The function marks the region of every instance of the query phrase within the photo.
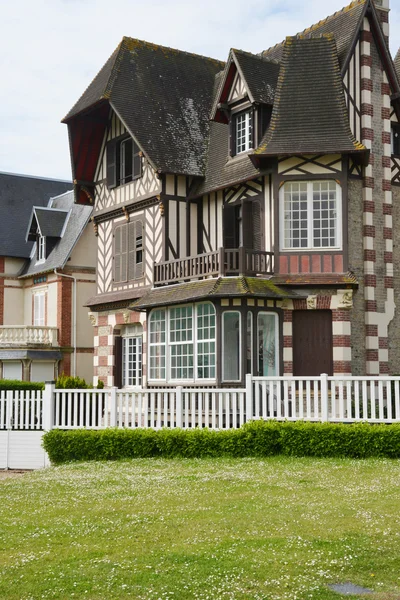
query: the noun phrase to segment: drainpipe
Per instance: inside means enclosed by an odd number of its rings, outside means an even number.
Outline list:
[[[76,353],[77,345],[76,341],[77,325],[77,317],[76,313],[77,303],[77,284],[76,277],[58,272],[57,269],[54,269],[54,274],[59,275],[57,276],[68,278],[73,280],[73,308],[72,306],[73,314],[73,328],[72,332],[73,342],[73,362],[72,375],[76,377],[76,368],[77,358]]]

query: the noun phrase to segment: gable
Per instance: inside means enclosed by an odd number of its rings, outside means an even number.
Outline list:
[[[237,71],[233,80],[231,88],[228,97],[228,102],[235,102],[235,101],[243,98],[247,95],[247,91],[245,83]]]

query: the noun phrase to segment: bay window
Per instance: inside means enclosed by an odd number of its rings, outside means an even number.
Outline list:
[[[214,380],[216,373],[216,318],[214,306],[208,302],[153,310],[149,320],[149,380],[187,381]]]
[[[281,250],[299,249],[310,250],[341,247],[341,188],[335,181],[325,180],[323,181],[299,182],[287,182],[281,187],[280,206],[281,238]]]

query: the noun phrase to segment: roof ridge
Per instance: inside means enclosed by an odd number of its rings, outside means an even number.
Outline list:
[[[71,180],[54,178],[47,177],[27,174],[23,174],[3,171],[0,171],[0,176],[4,175],[22,178],[27,178],[39,180],[43,181],[47,181],[63,183],[67,183],[72,185],[72,181]]]
[[[255,58],[268,63],[273,64],[279,65],[279,61],[273,58],[268,57],[264,56],[261,54],[256,54],[240,49],[235,48],[231,48],[231,51],[236,53],[240,53],[248,56],[252,58]]]
[[[302,35],[306,35],[310,33],[315,29],[327,23],[334,18],[341,14],[343,14],[362,4],[366,4],[370,0],[353,0],[346,6],[316,23],[315,23],[301,31],[290,37],[298,37]],[[262,51],[261,54],[263,55],[284,44],[285,40],[282,41]]]
[[[126,43],[129,50],[133,50],[135,46],[134,47],[133,43],[138,45],[145,46],[152,48],[156,50],[158,49],[165,50],[203,59],[224,65],[225,65],[225,61],[224,61],[211,57],[170,47],[159,44],[152,43],[145,40],[141,40],[137,38],[133,38],[128,36],[124,36],[121,42],[121,46],[124,41]]]

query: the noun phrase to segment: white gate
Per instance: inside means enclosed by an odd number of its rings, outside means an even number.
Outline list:
[[[42,429],[43,393],[39,391],[0,391],[0,469],[36,469],[46,467],[49,463],[47,456],[41,445],[43,433]]]

